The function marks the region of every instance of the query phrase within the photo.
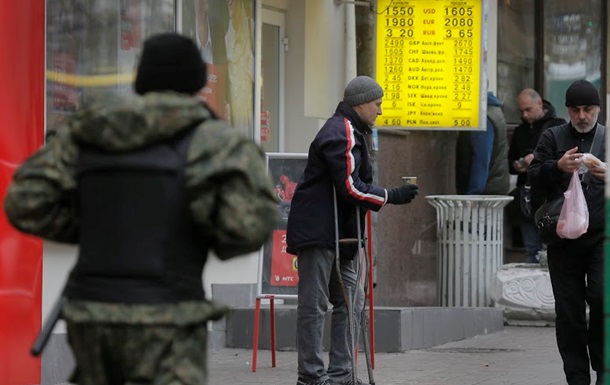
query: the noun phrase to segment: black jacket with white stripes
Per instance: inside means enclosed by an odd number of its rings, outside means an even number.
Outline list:
[[[361,119],[355,110],[344,102],[340,102],[333,116],[327,120],[316,136],[309,148],[307,164],[292,200],[287,227],[287,251],[295,255],[298,250],[309,247],[325,247],[335,249],[334,187],[336,191],[337,201],[339,239],[357,237],[356,209],[360,211],[361,224],[360,229],[364,232],[364,221],[366,209],[377,211],[387,202],[387,192],[384,188],[371,184],[373,180],[372,168],[365,136],[371,133],[371,129]],[[356,249],[353,244],[352,247],[341,247],[341,257],[351,259]]]

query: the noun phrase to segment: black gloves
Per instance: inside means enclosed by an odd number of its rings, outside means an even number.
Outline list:
[[[388,203],[397,204],[401,204],[410,203],[414,197],[418,194],[418,186],[414,184],[408,184],[406,185],[390,189],[387,190],[388,194]]]

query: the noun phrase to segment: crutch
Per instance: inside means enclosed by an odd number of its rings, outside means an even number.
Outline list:
[[[340,239],[338,227],[338,212],[336,190],[333,185],[334,210],[335,228],[335,246],[336,256],[335,260],[338,279],[346,306],[348,321],[349,336],[351,344],[350,355],[350,359],[352,366],[352,380],[353,384],[357,384],[357,370],[355,362],[356,341],[355,324],[354,315],[351,309],[355,309],[356,295],[352,298],[350,294],[346,289],[341,274],[339,245],[342,243],[357,243],[358,259],[356,265],[356,283],[354,292],[357,293],[360,282],[360,263],[362,242],[360,216],[360,208],[356,205],[357,238]],[[360,318],[366,322],[361,322],[361,329],[363,336],[363,340],[369,378],[369,383],[374,385],[374,381],[373,377],[367,338],[368,320],[366,317],[366,297],[367,279],[365,272],[364,295],[364,304]],[[365,246],[365,261],[368,256],[367,251]],[[368,261],[364,263],[368,264]]]
[[[355,362],[355,321],[352,313],[353,305],[350,293],[346,290],[341,273],[340,258],[340,243],[351,243],[358,240],[354,239],[339,239],[338,214],[338,210],[336,190],[333,184],[334,222],[335,220],[335,263],[338,280],[344,300],[348,321],[348,332],[350,343],[350,349],[349,353],[352,369],[352,380],[353,384],[357,384],[357,374]]]
[[[367,244],[367,240],[365,237],[364,242],[360,243],[361,236],[360,221],[360,212],[358,207],[356,207],[358,224],[357,227],[359,244],[358,253],[359,259],[361,255],[360,249],[360,245],[362,245],[364,252],[364,262],[365,266],[364,270],[364,281],[363,286],[364,298],[364,302],[361,314],[361,328],[363,348],[364,349],[367,367],[367,371],[370,385],[375,385],[371,359],[370,354],[369,340],[370,332],[370,327],[367,309],[367,295],[369,282],[368,281],[368,269],[372,268],[369,264],[369,257]]]

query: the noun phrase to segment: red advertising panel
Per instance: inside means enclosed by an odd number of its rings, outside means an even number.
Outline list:
[[[274,230],[272,238],[271,263],[271,273],[270,286],[294,286],[298,284],[297,256],[286,253],[286,230]]]
[[[0,16],[0,121],[0,200],[4,200],[6,189],[15,170],[22,161],[42,144],[44,127],[44,93],[45,1],[3,0]],[[39,384],[41,380],[41,359],[34,359],[29,353],[29,348],[41,326],[42,278],[42,241],[23,235],[8,224],[3,210],[0,210],[0,384],[20,385]]]
[[[303,171],[307,162],[307,153],[267,153],[267,162],[268,172],[275,184],[275,189],[279,202],[278,208],[280,219],[272,237],[262,246],[259,263],[258,296],[293,297],[297,296],[298,280],[297,256],[286,253],[286,227],[292,199]]]

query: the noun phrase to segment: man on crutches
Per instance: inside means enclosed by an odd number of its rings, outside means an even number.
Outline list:
[[[372,184],[373,176],[366,139],[381,109],[383,90],[375,80],[367,76],[357,76],[346,86],[343,101],[339,103],[333,116],[327,120],[310,145],[307,164],[292,201],[287,228],[287,251],[297,255],[299,276],[297,322],[298,377],[297,385],[325,385],[362,383],[355,375],[355,350],[364,299],[362,288],[358,283],[358,265],[355,259],[362,245],[366,209],[377,211],[386,204],[407,204],[419,193],[417,185],[409,184],[387,189]],[[324,321],[329,301],[333,306],[328,369],[324,363],[323,340]]]

